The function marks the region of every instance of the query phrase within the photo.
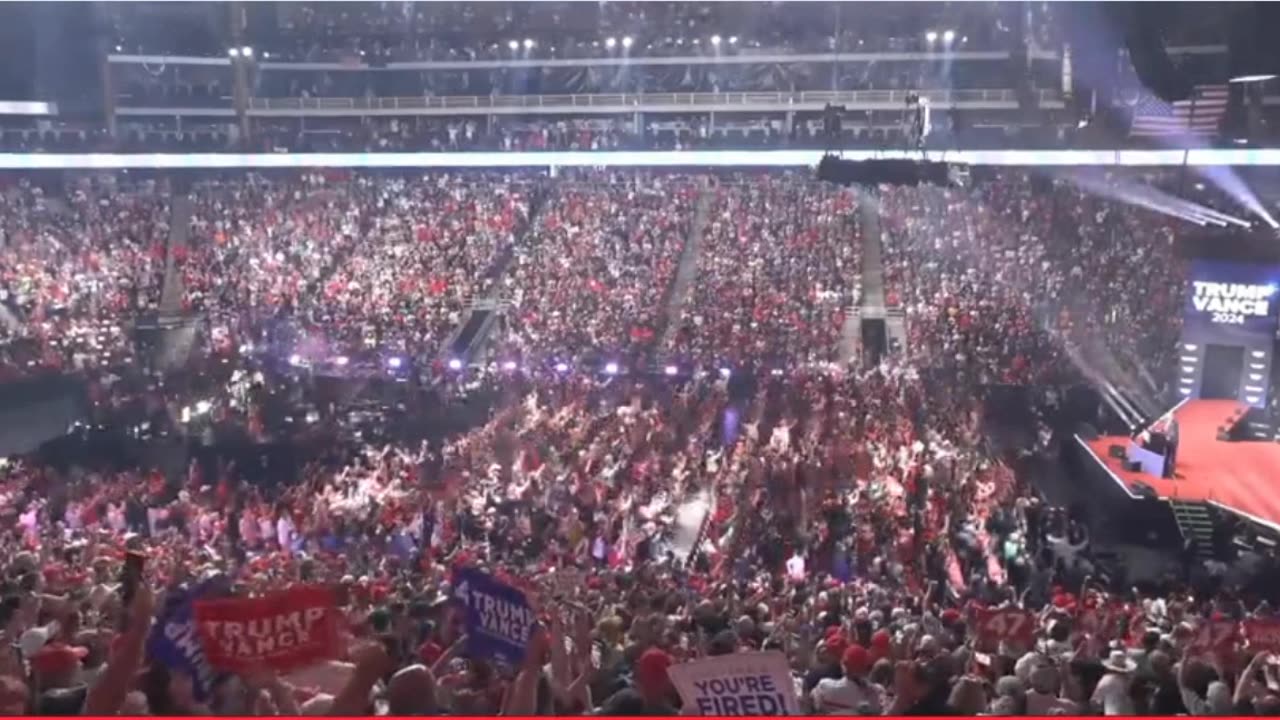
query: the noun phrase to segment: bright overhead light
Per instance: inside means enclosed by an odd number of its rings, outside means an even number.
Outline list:
[[[616,38],[612,37],[608,37],[605,42],[606,47],[611,49],[614,48],[617,43]]]
[[[527,50],[533,48],[535,43],[532,39],[526,38],[523,43],[524,48]]]
[[[508,42],[509,49],[514,50],[518,49],[519,45],[517,41],[513,39]]]
[[[116,45],[115,47],[115,51],[118,52],[122,52],[123,50],[122,46],[120,45]]]
[[[453,358],[448,361],[448,365],[451,370],[458,370],[462,369],[463,364],[461,360],[457,358]]]
[[[253,51],[252,47],[246,46],[241,49],[242,56],[247,57],[253,57]]]
[[[677,366],[673,365],[667,365],[664,369],[664,373],[668,376],[673,376],[677,374],[678,370]]]
[[[1230,79],[1229,82],[1234,83],[1248,83],[1261,82],[1273,79],[1278,76],[1274,74],[1260,73],[1258,74],[1250,74],[1237,76]]]
[[[718,34],[711,36],[710,40],[713,45],[720,45],[721,41],[721,38]]]
[[[736,36],[730,36],[729,41],[730,44],[737,44],[738,42],[738,37]]]
[[[622,44],[624,48],[630,48],[633,43],[633,39],[629,36],[625,36],[622,40]]]
[[[606,364],[604,369],[606,374],[612,375],[616,375],[619,371],[619,365],[615,362],[610,362]]]
[[[936,41],[938,36],[937,32],[933,31],[928,31],[926,34],[926,40],[931,43]]]
[[[229,48],[227,52],[229,56],[234,58],[239,57],[240,53],[239,48],[233,48]]]
[[[946,30],[943,35],[944,41],[949,43],[953,41],[955,37],[955,30]]]

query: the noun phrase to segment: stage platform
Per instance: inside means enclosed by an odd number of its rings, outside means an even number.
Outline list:
[[[1140,482],[1150,486],[1160,499],[1211,503],[1280,532],[1280,442],[1258,440],[1218,440],[1219,429],[1237,424],[1247,408],[1244,403],[1232,400],[1190,400],[1176,410],[1180,442],[1174,479],[1166,479],[1143,473],[1124,470],[1122,459],[1111,457],[1108,451],[1113,444],[1127,448],[1130,438],[1122,436],[1101,436],[1094,440],[1077,439],[1131,497],[1138,498],[1134,485]]]

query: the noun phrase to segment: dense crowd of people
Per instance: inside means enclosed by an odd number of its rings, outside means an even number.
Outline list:
[[[1182,283],[1187,267],[1174,251],[1175,220],[1088,194],[1067,180],[1040,182],[1024,176],[967,190],[932,188],[881,192],[886,274],[890,304],[903,307],[911,321],[911,347],[977,371],[979,381],[1058,386],[1082,378],[1123,378],[1132,392],[1167,401],[1181,319]]]
[[[367,3],[281,3],[268,9],[273,17],[248,23],[243,36],[270,59],[299,62],[503,59],[514,55],[508,43],[516,39],[519,50],[537,57],[572,58],[604,58],[624,53],[636,57],[761,51],[818,52],[858,47],[883,51],[925,50],[931,47],[921,28],[950,29],[977,50],[1008,49],[1018,42],[1019,17],[1013,6],[996,2],[954,7],[938,4],[888,9],[874,9],[821,3],[785,8],[756,3],[613,2],[599,7],[553,1],[536,5],[468,3],[437,7],[391,6]],[[222,55],[229,43],[221,24],[210,25],[205,14],[159,13],[128,7],[111,9],[114,43],[124,53]],[[1043,41],[1047,41],[1049,11],[1037,7],[1029,27]]]
[[[688,302],[669,344],[669,352],[687,362],[718,368],[756,364],[782,368],[824,365],[835,361],[835,349],[847,314],[857,302],[861,247],[856,218],[857,204],[852,192],[815,183],[799,177],[766,177],[738,182],[731,180],[717,188],[707,210],[701,241],[700,263]]]
[[[189,306],[234,327],[249,322],[232,334],[250,342],[261,338],[266,320],[279,320],[293,326],[304,339],[301,355],[314,361],[366,350],[431,357],[457,325],[470,301],[484,298],[493,280],[493,266],[511,247],[529,212],[529,187],[508,178],[443,174],[418,178],[354,176],[340,172],[318,172],[291,179],[253,179],[203,186],[196,192],[191,245],[181,264]],[[247,310],[260,316],[247,319]]]
[[[130,355],[131,337],[121,325],[121,318],[134,316],[157,306],[165,267],[165,247],[168,241],[168,203],[165,190],[154,183],[125,184],[127,180],[108,176],[79,178],[61,193],[46,195],[43,188],[24,179],[8,183],[0,195],[0,231],[6,251],[0,265],[0,337],[3,371],[11,377],[46,370],[69,371],[115,364]]]
[[[204,179],[187,192],[148,183],[112,185],[105,176],[76,181],[61,194],[20,181],[4,192],[5,305],[18,335],[60,340],[64,329],[105,321],[121,325],[159,302],[166,280],[180,279],[184,306],[207,317],[228,345],[259,344],[286,325],[292,345],[273,353],[321,360],[370,349],[434,358],[476,299],[492,300],[505,319],[493,336],[493,368],[460,371],[454,384],[486,389],[482,416],[425,442],[336,439],[298,452],[294,472],[266,473],[206,453],[176,474],[142,464],[26,456],[0,466],[4,631],[17,650],[0,665],[0,707],[13,714],[677,714],[682,708],[671,674],[682,663],[759,650],[784,652],[800,707],[815,714],[1271,713],[1280,701],[1269,645],[1205,642],[1224,621],[1274,621],[1266,603],[1180,584],[1137,592],[1103,578],[1082,518],[1046,503],[1015,459],[986,438],[983,388],[996,383],[1045,388],[1086,377],[1090,367],[1160,378],[1177,329],[1179,273],[1168,223],[1057,182],[1007,172],[969,188],[839,189],[793,174],[591,171],[554,177],[531,173],[359,173],[333,170]],[[241,599],[297,585],[332,587],[342,614],[340,651],[321,664],[287,671],[260,667],[212,676],[160,657],[148,636],[183,596],[212,586]],[[479,568],[525,594],[541,620],[521,662],[502,664],[472,648],[451,576],[458,568]],[[846,314],[861,301],[863,244],[881,237],[887,306],[904,312],[910,336],[902,352],[868,364],[840,357]],[[130,551],[146,555],[143,577],[126,599],[119,567]],[[190,217],[182,245],[168,243],[172,218]]]

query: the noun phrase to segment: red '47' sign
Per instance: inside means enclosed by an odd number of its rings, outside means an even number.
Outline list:
[[[1029,646],[1033,638],[1035,627],[1035,616],[1028,611],[1018,608],[1003,608],[1001,609],[978,609],[976,616],[976,629],[979,640],[987,643],[1003,641]]]

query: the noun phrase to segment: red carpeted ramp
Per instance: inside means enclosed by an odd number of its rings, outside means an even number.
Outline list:
[[[1257,440],[1247,441],[1218,440],[1219,428],[1233,425],[1247,408],[1244,403],[1232,400],[1191,400],[1174,412],[1179,425],[1179,446],[1175,480],[1125,470],[1121,459],[1110,457],[1107,451],[1112,444],[1128,448],[1129,437],[1103,436],[1091,441],[1082,441],[1097,459],[1132,495],[1135,483],[1142,482],[1152,487],[1161,499],[1212,502],[1280,531],[1280,443]]]

